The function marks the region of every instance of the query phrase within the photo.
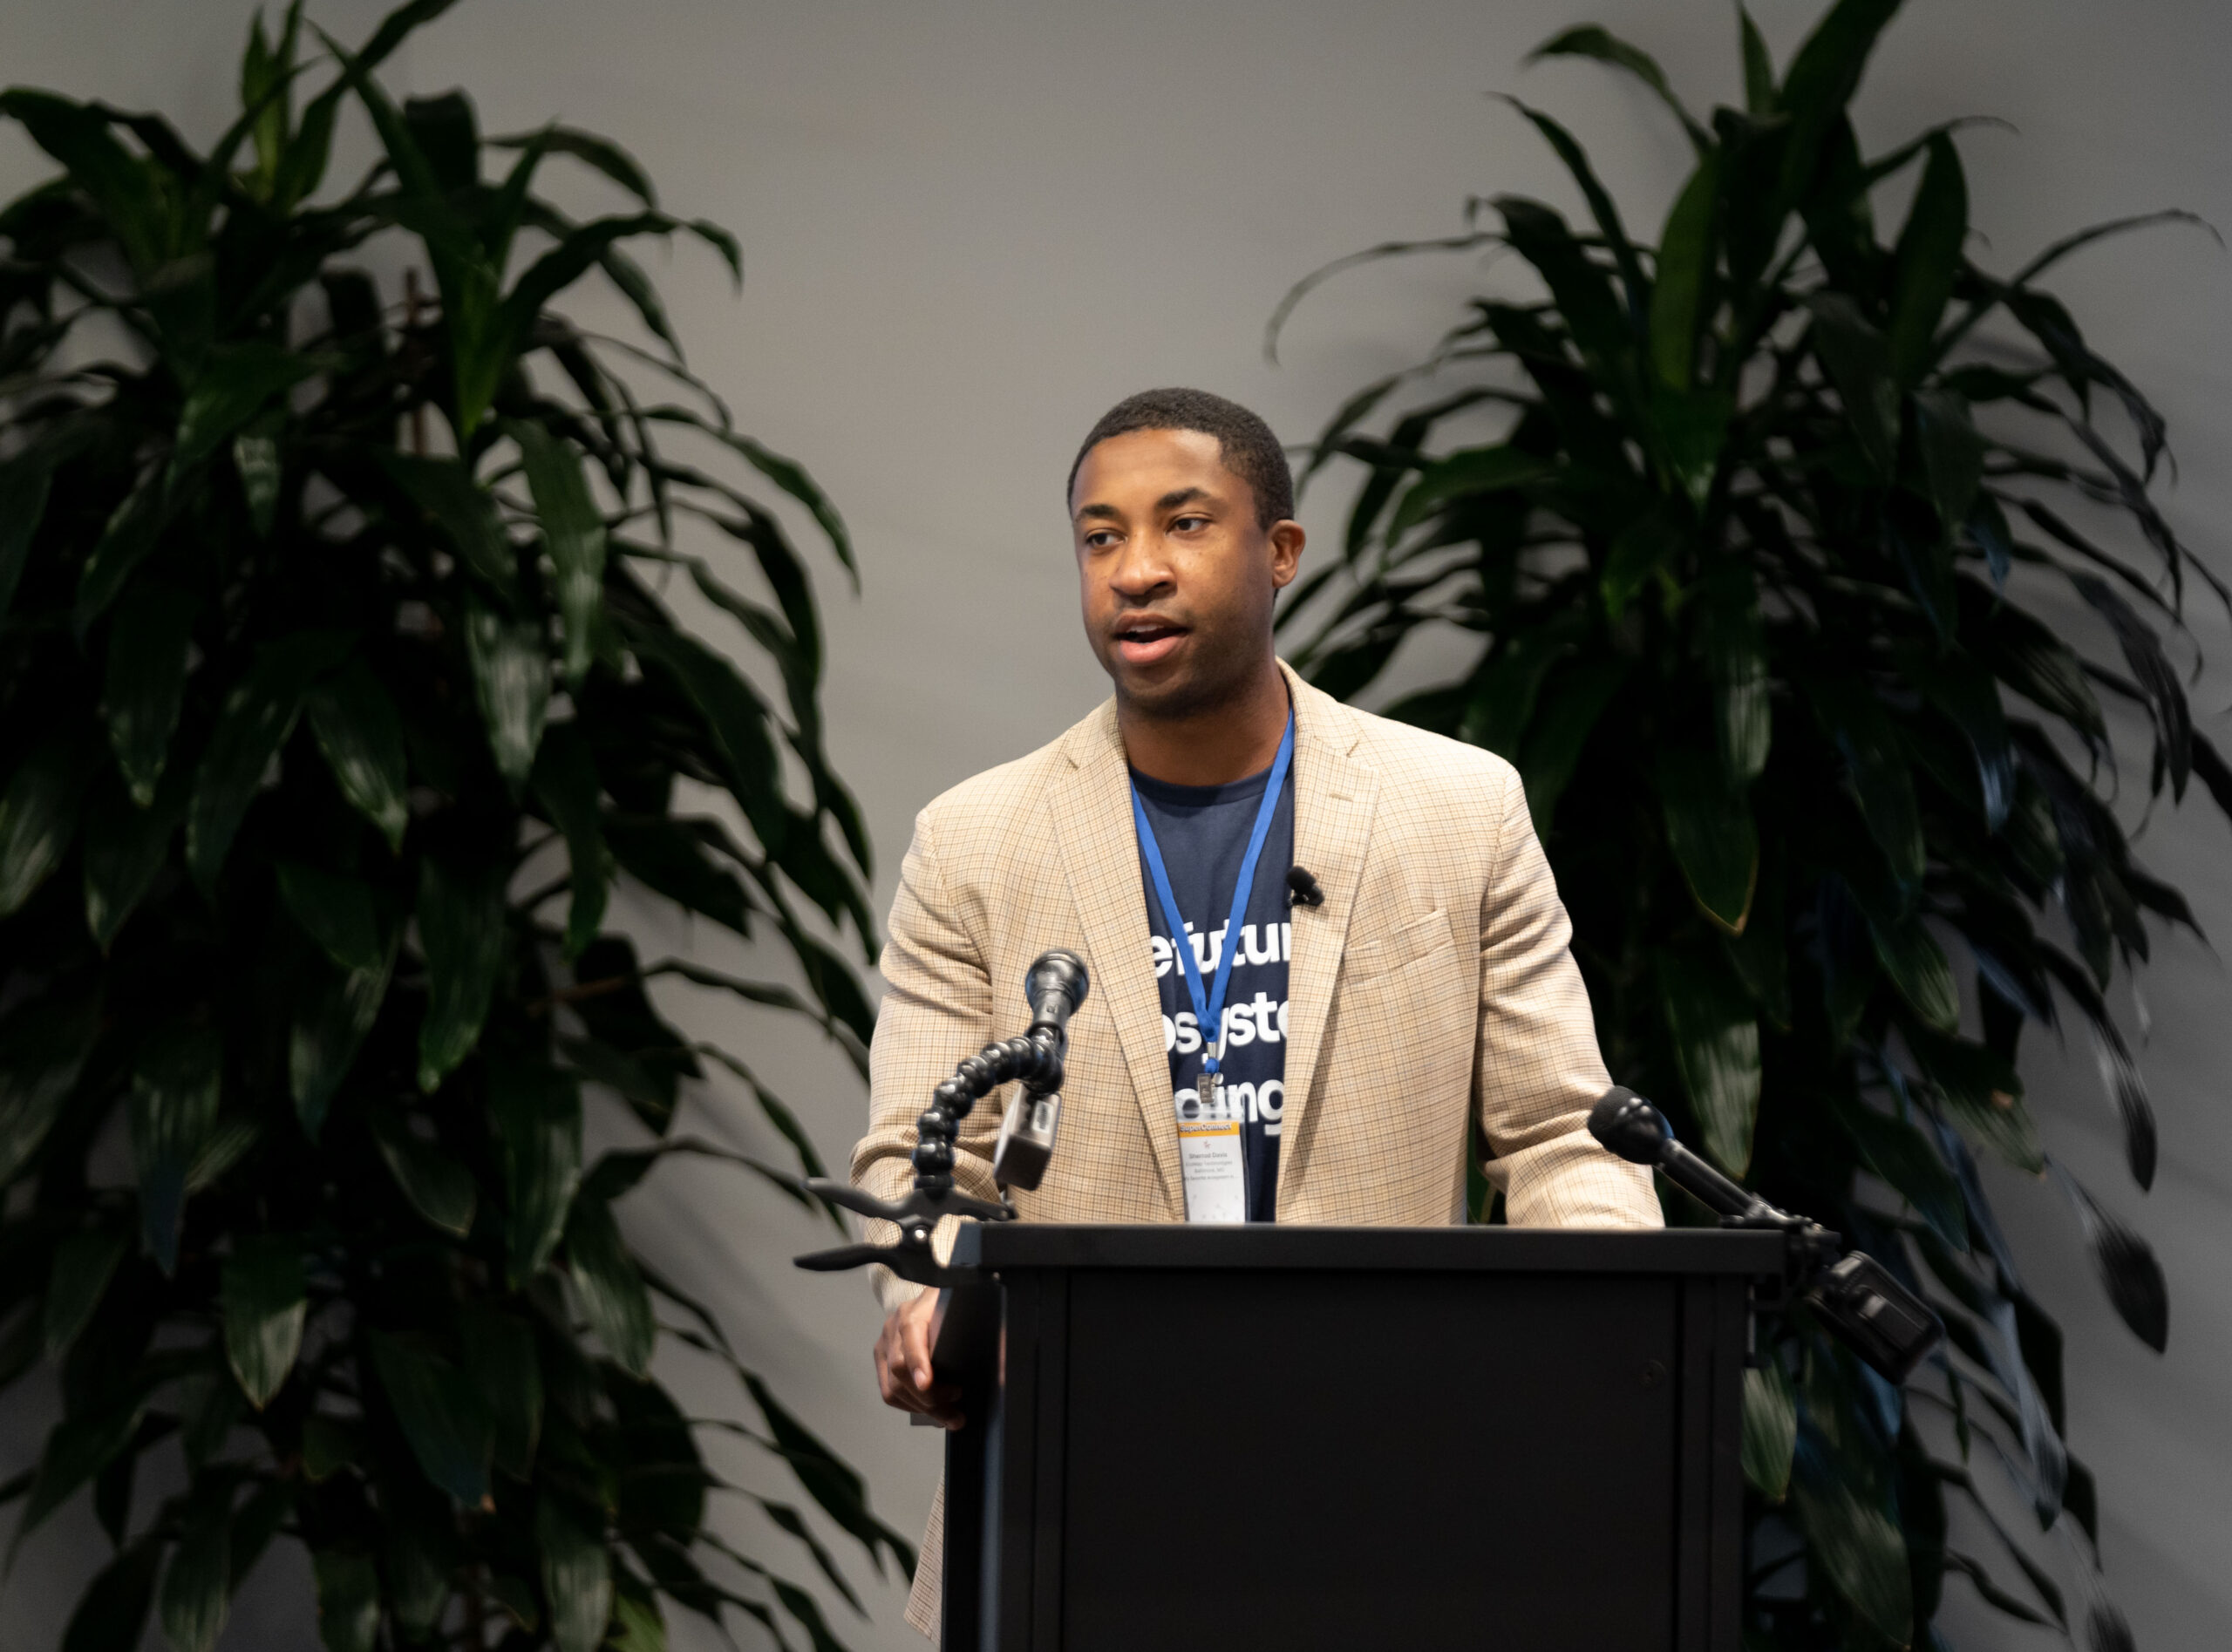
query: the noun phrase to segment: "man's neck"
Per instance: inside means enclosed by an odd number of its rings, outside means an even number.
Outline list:
[[[1143,775],[1172,785],[1202,786],[1227,784],[1268,769],[1274,760],[1290,714],[1290,698],[1285,682],[1274,660],[1266,659],[1263,670],[1237,693],[1214,706],[1175,717],[1153,717],[1119,698],[1117,717],[1129,765]]]

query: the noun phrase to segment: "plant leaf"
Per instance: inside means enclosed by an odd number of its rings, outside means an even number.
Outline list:
[[[1878,474],[1888,479],[1894,471],[1900,425],[1897,386],[1891,376],[1889,346],[1882,332],[1868,321],[1847,294],[1832,291],[1813,294],[1806,302],[1814,321],[1812,344],[1836,389],[1861,452]]]
[[[505,1472],[523,1479],[531,1474],[541,1427],[544,1394],[534,1336],[528,1326],[516,1317],[483,1304],[459,1314],[466,1375],[488,1407],[493,1424],[494,1460]]]
[[[802,466],[739,432],[725,430],[717,432],[723,444],[743,458],[786,493],[805,506],[829,542],[839,561],[854,575],[856,587],[859,575],[848,533],[834,506]]]
[[[461,1239],[470,1232],[477,1203],[477,1187],[469,1171],[435,1147],[413,1137],[398,1116],[383,1108],[371,1112],[369,1124],[375,1141],[394,1180],[414,1210],[431,1224]]]
[[[1807,690],[1845,758],[1855,798],[1870,833],[1882,851],[1894,876],[1908,885],[1920,882],[1926,856],[1920,813],[1906,757],[1888,714],[1865,683],[1825,677],[1807,681]]]
[[[151,1036],[134,1068],[128,1114],[133,1155],[140,1188],[143,1236],[149,1253],[167,1276],[174,1273],[189,1174],[217,1122],[224,1054],[221,1040],[214,1028],[175,1023]]]
[[[388,1599],[398,1623],[411,1640],[424,1640],[440,1616],[451,1594],[449,1575],[432,1545],[435,1533],[431,1523],[441,1517],[435,1509],[405,1509],[389,1525],[383,1558]]]
[[[465,567],[509,606],[519,599],[517,560],[499,519],[494,501],[462,460],[443,457],[420,457],[383,447],[374,453],[382,469],[442,530]]]
[[[1958,996],[1950,964],[1941,946],[1918,916],[1879,923],[1872,915],[1868,925],[1875,956],[1903,998],[1928,1023],[1942,1031],[1951,1031],[1958,1025]]]
[[[380,1387],[426,1479],[466,1508],[479,1507],[488,1494],[488,1466],[493,1445],[487,1413],[471,1382],[452,1364],[414,1341],[376,1330],[368,1334]]]
[[[613,1594],[609,1553],[600,1535],[588,1530],[552,1497],[546,1494],[538,1501],[534,1528],[544,1590],[552,1608],[551,1635],[558,1652],[593,1652],[602,1641],[611,1613]]]
[[[234,464],[249,513],[251,525],[259,538],[269,539],[273,530],[283,479],[283,467],[276,436],[252,428],[236,436],[231,444]]]
[[[1530,65],[1541,58],[1562,56],[1590,58],[1628,71],[1654,92],[1701,146],[1709,139],[1676,97],[1661,67],[1649,53],[1614,36],[1600,25],[1586,24],[1568,28],[1534,50],[1524,61]]]
[[[1556,690],[1548,695],[1521,744],[1518,765],[1522,774],[1531,818],[1538,837],[1547,837],[1552,827],[1557,801],[1578,765],[1590,734],[1630,676],[1630,662],[1616,657],[1605,661],[1593,661],[1560,678]]]
[[[668,675],[701,715],[705,732],[720,760],[724,781],[769,855],[780,854],[789,819],[776,751],[769,733],[770,717],[767,707],[732,663],[698,642],[677,632],[632,622],[625,628],[629,643],[646,666]]]
[[[522,1287],[541,1269],[562,1234],[582,1168],[582,1111],[578,1083],[572,1076],[555,1070],[507,1063],[491,1063],[487,1076],[489,1111],[503,1162],[507,1206],[505,1237],[514,1288]]]
[[[1925,168],[1896,248],[1888,346],[1890,372],[1901,386],[1912,387],[1933,361],[1935,337],[1960,268],[1967,231],[1967,194],[1964,174],[1950,133],[1939,131],[1928,139]]]
[[[1759,874],[1759,844],[1751,810],[1741,798],[1731,795],[1713,758],[1671,745],[1661,750],[1654,774],[1671,850],[1700,910],[1729,935],[1741,935],[1748,921]]]
[[[151,806],[136,807],[119,784],[105,778],[98,785],[85,811],[83,853],[87,927],[105,954],[126,920],[146,896],[166,862],[172,840],[185,816],[191,789],[190,773],[181,766],[168,770]]]
[[[129,1245],[129,1234],[121,1227],[104,1227],[71,1232],[56,1245],[43,1313],[43,1344],[48,1359],[59,1358],[91,1321]]]
[[[1700,952],[1688,955],[1661,954],[1656,968],[1660,1002],[1682,1084],[1699,1124],[1705,1148],[1730,1175],[1741,1178],[1750,1163],[1761,1080],[1759,1033],[1748,996],[1716,955]]]
[[[1637,518],[1615,536],[1605,561],[1601,586],[1607,617],[1618,622],[1629,605],[1653,577],[1679,555],[1690,542],[1690,535],[1662,513],[1654,512]]]
[[[48,1432],[24,1511],[11,1542],[10,1555],[19,1551],[23,1541],[130,1445],[137,1432],[145,1407],[145,1385],[135,1373],[119,1392],[104,1403],[65,1417]]]
[[[1717,150],[1703,156],[1670,211],[1662,231],[1650,309],[1651,360],[1659,382],[1677,392],[1690,388],[1706,288],[1711,275],[1715,247],[1714,221],[1720,191],[1720,161]]]
[[[347,637],[330,631],[298,632],[260,648],[248,676],[230,692],[199,767],[187,819],[187,867],[205,894],[213,891],[234,837],[269,766],[292,730],[312,680],[340,662],[349,645]]]
[[[428,1007],[419,1034],[418,1083],[422,1091],[431,1092],[476,1045],[503,959],[507,938],[507,875],[500,866],[472,866],[442,857],[429,855],[422,864],[417,908],[419,939],[428,964]]]
[[[1780,1504],[1787,1495],[1797,1431],[1796,1400],[1786,1374],[1776,1361],[1770,1357],[1762,1366],[1746,1369],[1743,1374],[1741,1463],[1745,1479],[1771,1503]]]
[[[1912,1632],[1911,1583],[1906,1547],[1899,1529],[1882,1509],[1864,1500],[1848,1485],[1836,1480],[1817,1483],[1802,1472],[1794,1479],[1795,1508],[1809,1541],[1808,1551],[1835,1589],[1868,1624],[1894,1645],[1907,1645]]]
[[[122,592],[133,571],[153,551],[174,509],[160,472],[152,469],[138,486],[112,512],[81,570],[72,621],[73,630],[80,639]]]
[[[1502,444],[1458,452],[1427,464],[1399,504],[1386,532],[1391,541],[1427,516],[1437,506],[1453,499],[1494,493],[1544,479],[1550,472],[1540,458]]]
[[[144,810],[153,801],[183,698],[194,607],[180,592],[162,584],[143,581],[120,603],[110,629],[102,708],[110,743],[134,802]]]
[[[299,862],[282,860],[276,867],[277,885],[287,908],[306,935],[317,942],[337,967],[344,970],[377,971],[383,966],[386,951],[371,887],[358,878],[329,873]]]
[[[1747,112],[1756,116],[1767,115],[1777,103],[1777,89],[1771,57],[1758,28],[1740,0],[1738,8]]]
[[[2006,823],[2014,805],[2017,789],[2014,758],[2004,713],[1994,678],[1975,657],[1961,654],[1937,654],[1918,648],[1899,653],[1900,670],[1966,738],[1976,758],[1987,829],[1996,832]]]
[[[312,1484],[322,1484],[341,1469],[359,1460],[364,1446],[364,1430],[356,1423],[328,1415],[315,1413],[304,1419],[303,1432],[303,1458],[304,1477]]]
[[[548,662],[541,623],[532,619],[512,620],[469,599],[466,609],[466,636],[480,710],[498,771],[514,788],[526,781],[542,734],[550,685]]]
[[[0,918],[21,907],[61,860],[76,830],[81,801],[93,771],[95,758],[85,740],[59,730],[32,750],[0,794]]]
[[[1905,1029],[1906,1042],[1943,1099],[1950,1116],[2013,1166],[2036,1173],[2045,1163],[2035,1126],[2022,1103],[2023,1086],[2012,1066],[2005,1059],[1984,1046],[1909,1026]]]
[[[868,1510],[865,1486],[859,1475],[837,1458],[825,1444],[778,1402],[763,1380],[750,1372],[740,1372],[778,1447],[802,1485],[828,1516],[860,1542],[881,1570],[882,1552],[888,1551],[905,1574],[914,1574],[915,1558],[913,1548]]]
[[[1958,1181],[1920,1130],[1899,1118],[1859,1105],[1837,1108],[1837,1118],[1851,1136],[1865,1166],[1907,1200],[1950,1245],[1965,1250],[1969,1239],[1966,1212]]]
[[[143,1639],[146,1622],[151,1608],[162,1547],[155,1538],[147,1535],[127,1546],[88,1584],[62,1638],[61,1652],[136,1652]]]
[[[2141,1191],[2150,1191],[2155,1173],[2158,1148],[2156,1124],[2143,1077],[2116,1026],[2104,1016],[2092,1022],[2097,1057],[2102,1078],[2114,1101],[2123,1136],[2128,1169]]]
[[[632,155],[615,143],[597,134],[561,126],[550,126],[532,133],[491,138],[486,143],[492,148],[520,150],[538,146],[550,153],[568,154],[588,165],[636,196],[647,207],[657,207],[654,182]]]
[[[24,454],[0,465],[0,618],[4,618],[29,559],[31,543],[44,519],[52,477],[51,465],[38,462],[38,455]]]
[[[570,1275],[585,1318],[612,1356],[633,1377],[645,1377],[655,1339],[655,1326],[649,1291],[620,1234],[608,1201],[584,1198],[576,1201],[566,1227],[566,1244]]]
[[[1733,559],[1718,559],[1698,582],[1699,642],[1713,686],[1716,743],[1726,782],[1739,789],[1750,785],[1765,770],[1772,739],[1772,702],[1757,581],[1751,569]]]
[[[2075,1207],[2096,1267],[2113,1307],[2135,1336],[2159,1354],[2166,1351],[2168,1314],[2167,1288],[2161,1269],[2149,1245],[2133,1230],[2104,1210],[2076,1180],[2053,1160],[2047,1161]]]
[[[2167,768],[2174,798],[2181,801],[2192,761],[2193,740],[2189,708],[2178,676],[2153,628],[2106,582],[2093,575],[2072,573],[2072,587],[2109,625],[2155,720],[2159,748],[2158,761]]]
[[[407,824],[405,750],[401,721],[393,702],[361,656],[311,689],[305,704],[315,738],[344,797],[382,833],[392,852],[400,849]]]
[[[381,1601],[377,1570],[371,1557],[332,1549],[316,1550],[311,1556],[316,1590],[317,1621],[321,1642],[327,1652],[375,1652],[380,1620]]]
[[[230,1588],[230,1523],[221,1507],[187,1522],[166,1569],[159,1594],[159,1615],[170,1644],[179,1652],[211,1652],[228,1615]]]
[[[399,935],[391,937],[371,969],[348,969],[316,978],[290,1030],[289,1057],[290,1091],[303,1132],[314,1143],[319,1139],[330,1104],[346,1077],[385,999]]]
[[[275,397],[316,372],[317,364],[272,341],[253,339],[214,347],[184,401],[171,463],[173,483],[231,437]]]
[[[565,838],[568,853],[571,898],[565,942],[566,956],[576,959],[598,935],[606,907],[611,876],[611,856],[605,844],[599,803],[602,785],[588,744],[577,724],[568,722],[548,729],[538,753],[532,780],[535,795]]]
[[[261,1412],[277,1394],[293,1369],[301,1347],[307,1310],[306,1282],[300,1241],[291,1235],[269,1234],[241,1238],[222,1269],[221,1293],[226,1353],[232,1370],[249,1404]]]
[[[1799,201],[1814,173],[1822,139],[1841,118],[1857,85],[1875,39],[1898,8],[1902,0],[1838,0],[1821,18],[1794,56],[1785,76],[1777,106],[1792,118],[1792,131],[1785,149],[1779,200],[1788,204]],[[1895,1639],[1903,1644],[1904,1630]]]
[[[1917,417],[1916,430],[1930,496],[1948,540],[1972,518],[1982,478],[1984,448],[1966,398],[1949,388],[1933,387],[1915,391],[1913,399]]]
[[[15,1008],[0,1023],[0,1187],[6,1187],[32,1160],[75,1087],[99,1028],[101,1000],[98,992],[71,999],[39,998]]]
[[[582,455],[535,423],[521,420],[506,425],[518,445],[555,574],[556,594],[565,636],[564,670],[569,682],[578,685],[591,660],[593,626],[602,603],[606,546],[606,526],[591,493]]]

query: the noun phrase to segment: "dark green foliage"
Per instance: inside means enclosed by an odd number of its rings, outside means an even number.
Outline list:
[[[566,129],[485,142],[461,93],[393,105],[373,78],[380,60],[447,0],[417,0],[357,51],[310,62],[299,7],[249,37],[240,121],[204,155],[160,119],[17,89],[0,105],[64,171],[0,213],[0,1386],[58,1360],[65,1411],[20,1498],[19,1539],[87,1490],[118,1553],[71,1622],[74,1652],[135,1645],[151,1616],[182,1649],[211,1644],[241,1578],[276,1534],[309,1546],[325,1645],[360,1652],[510,1618],[509,1647],[663,1646],[667,1605],[827,1635],[811,1597],[703,1530],[712,1473],[648,1368],[663,1320],[736,1374],[766,1426],[757,1438],[877,1566],[912,1554],[868,1509],[860,1482],[743,1366],[704,1311],[629,1251],[614,1207],[670,1151],[731,1160],[804,1200],[795,1176],[669,1132],[705,1056],[738,1074],[813,1172],[796,1120],[735,1056],[687,1042],[654,1008],[643,982],[658,975],[812,1017],[859,1063],[870,1025],[859,980],[826,937],[845,926],[871,951],[862,825],[820,744],[819,626],[805,561],[745,481],[787,493],[851,565],[841,523],[803,470],[730,428],[725,409],[684,370],[663,307],[624,244],[684,231],[736,265],[727,234],[660,214],[636,164],[608,140]],[[806,992],[637,955],[602,924],[618,879],[793,955]],[[590,338],[547,306],[591,274],[609,278],[640,315],[652,349]],[[554,158],[584,164],[636,198],[628,214],[576,226],[531,190]],[[778,710],[723,651],[683,631],[660,594],[684,570],[780,693]],[[326,180],[334,121],[347,105],[370,115],[383,159],[352,185]],[[692,524],[730,543],[770,595],[752,599],[674,538]],[[584,1162],[584,1112],[602,1107],[648,1146]],[[183,1460],[176,1496],[133,1503],[146,1453]],[[798,1553],[854,1600],[819,1536],[785,1506]],[[677,808],[678,780],[731,802],[742,830]],[[368,270],[430,267],[432,300]],[[133,1181],[105,1172],[126,1146]]]
[[[1950,1322],[1950,1349],[1902,1393],[1886,1389],[1796,1313],[1772,1329],[1773,1366],[1748,1386],[1745,1465],[1756,1489],[1750,1644],[1798,1647],[1923,1645],[1949,1570],[2018,1617],[2120,1626],[2098,1581],[2092,1479],[2063,1450],[2060,1335],[2026,1294],[1977,1179],[1977,1153],[2052,1176],[2066,1189],[2117,1313],[2157,1350],[2169,1329],[2162,1274],[2146,1242],[2044,1153],[2014,1069],[2024,1030],[2075,1019],[2099,1050],[2137,1184],[2151,1185],[2157,1143],[2143,1080],[2102,999],[2114,969],[2147,957],[2147,917],[2192,926],[2185,900],[2139,867],[2115,812],[2120,751],[2100,697],[2148,731],[2146,797],[2182,799],[2191,776],[2232,810],[2232,771],[2194,721],[2169,654],[2189,579],[2225,599],[2226,586],[2181,544],[2149,494],[2165,447],[2162,419],[2037,282],[2060,257],[2125,223],[2072,235],[2005,279],[1972,263],[1956,123],[1868,160],[1847,106],[1896,0],[1835,0],[1781,78],[1739,10],[1747,108],[1691,117],[1648,55],[1593,25],[1567,31],[1537,54],[1589,58],[1636,76],[1676,111],[1696,159],[1654,248],[1630,238],[1578,143],[1550,117],[1521,107],[1573,174],[1589,221],[1510,195],[1480,203],[1467,233],[1361,255],[1500,247],[1528,279],[1478,298],[1427,363],[1353,396],[1321,436],[1305,475],[1343,456],[1365,467],[1340,557],[1283,611],[1298,663],[1324,688],[1358,692],[1420,628],[1459,628],[1480,640],[1465,675],[1399,702],[1393,715],[1500,752],[1516,765],[1569,909],[1611,1071],[1663,1100],[1694,1143],[1782,1205],[1814,1214],[1929,1289]],[[2004,1465],[2081,1585],[2075,1606],[2011,1536],[1990,1557],[1946,1548],[1946,1492],[1975,1502],[1972,1456]],[[1878,233],[1873,192],[1902,178],[1914,186],[1900,227]]]

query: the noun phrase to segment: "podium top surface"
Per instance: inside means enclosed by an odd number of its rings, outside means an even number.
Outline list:
[[[1174,1224],[1064,1225],[1018,1221],[991,1224],[963,1223],[953,1252],[954,1263],[998,1272],[1038,1269],[1197,1270],[1201,1269],[1295,1269],[1367,1271],[1773,1275],[1782,1271],[1785,1243],[1780,1234],[1767,1231],[1683,1228],[1656,1230],[1514,1228],[1500,1227],[1386,1227],[1256,1224],[1218,1226]]]

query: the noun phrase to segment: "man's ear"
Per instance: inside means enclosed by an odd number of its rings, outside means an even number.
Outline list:
[[[1267,534],[1272,554],[1272,572],[1275,588],[1283,588],[1296,578],[1306,540],[1305,531],[1299,523],[1291,520],[1283,519],[1271,526]]]

